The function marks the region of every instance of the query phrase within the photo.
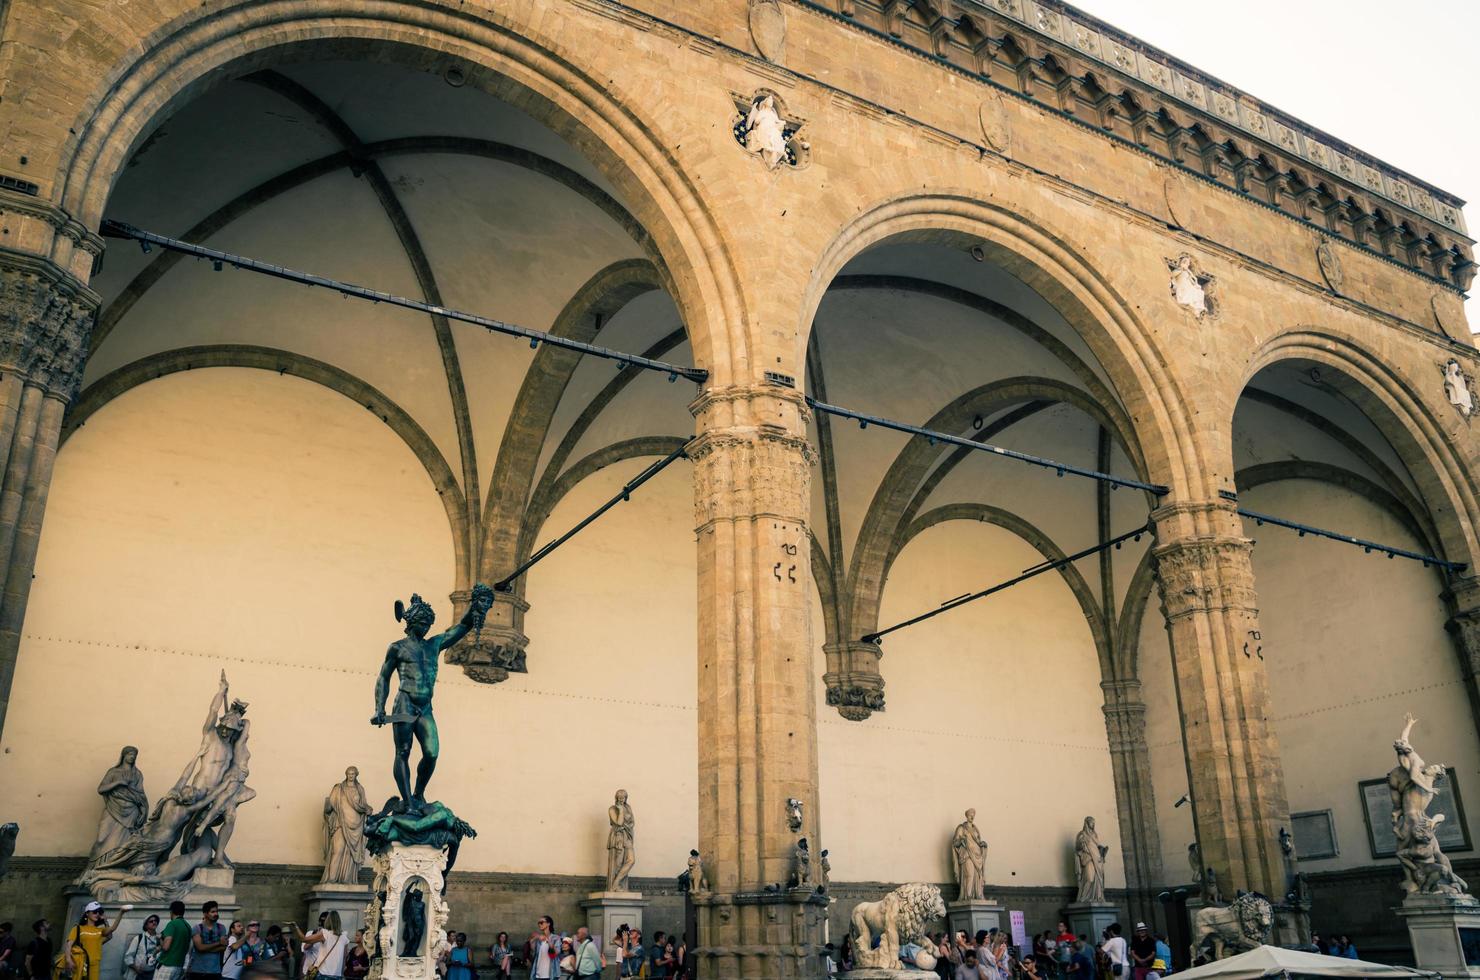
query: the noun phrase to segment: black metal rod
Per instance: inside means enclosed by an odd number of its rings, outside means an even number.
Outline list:
[[[1021,575],[978,592],[964,595],[947,601],[937,608],[879,631],[862,636],[859,642],[874,643],[883,637],[898,630],[914,625],[969,603],[1005,590],[1020,583],[1050,571],[1056,570],[1079,560],[1120,545],[1125,541],[1151,532],[1151,524],[1139,528],[1097,545],[1059,559],[1046,561],[1027,570]]]
[[[858,421],[863,428],[870,424],[970,449],[982,451],[1056,471],[1059,476],[1071,474],[1104,482],[1114,487],[1126,487],[1147,491],[1159,497],[1169,493],[1169,487],[1114,476],[1109,474],[1068,464],[909,424],[857,412],[807,397],[807,404],[815,410],[831,415]]]
[[[1261,513],[1239,508],[1237,512],[1242,516],[1254,520],[1260,525],[1267,523],[1297,531],[1302,537],[1308,534],[1361,547],[1368,552],[1377,551],[1393,557],[1400,557],[1421,562],[1427,567],[1431,565],[1456,573],[1464,571],[1468,567],[1466,563],[1456,563],[1430,555],[1415,552],[1370,541]]]
[[[350,297],[388,304],[479,326],[491,331],[525,338],[534,346],[544,343],[637,367],[668,374],[671,381],[681,376],[702,385],[709,377],[705,369],[680,366],[557,336],[549,333],[416,300],[206,247],[146,231],[121,222],[105,218],[100,229],[103,236],[136,240],[147,248],[151,244],[176,252],[210,260],[217,268],[226,265],[302,284],[327,288]]]
[[[628,500],[634,491],[679,458],[686,457],[688,447],[696,437],[690,437],[679,447],[667,456],[651,464],[629,482],[614,496],[564,534],[543,546],[507,576],[496,583],[494,587],[496,591],[508,591],[513,581],[527,572],[540,561],[595,521],[618,503]]]

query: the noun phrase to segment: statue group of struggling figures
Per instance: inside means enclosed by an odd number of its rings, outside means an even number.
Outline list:
[[[1397,856],[1404,870],[1403,888],[1406,894],[1459,897],[1468,895],[1468,884],[1454,872],[1447,856],[1442,853],[1437,834],[1438,825],[1445,819],[1443,814],[1427,815],[1428,806],[1441,790],[1438,781],[1446,775],[1443,764],[1426,764],[1409,741],[1416,719],[1408,713],[1401,736],[1393,743],[1398,762],[1388,773],[1387,782],[1391,797],[1393,830],[1397,841]]]
[[[237,809],[257,795],[246,783],[249,771],[247,703],[229,699],[228,681],[224,672],[203,724],[201,745],[174,785],[150,809],[138,765],[138,749],[128,745],[122,750],[118,763],[106,773],[97,791],[104,797],[104,811],[94,845],[79,883],[105,901],[168,901],[184,893],[194,872],[203,867],[231,867],[225,851],[235,828]]]
[[[984,866],[989,845],[983,839],[975,823],[976,809],[967,809],[964,821],[957,825],[951,839],[951,862],[958,888],[958,902],[986,901]],[[1100,843],[1093,817],[1087,816],[1075,840],[1076,873],[1078,888],[1076,901],[1083,903],[1105,903],[1104,866],[1109,847]]]

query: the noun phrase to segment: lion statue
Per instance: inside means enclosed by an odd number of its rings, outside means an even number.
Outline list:
[[[850,931],[855,951],[856,968],[898,969],[901,944],[922,937],[926,924],[945,915],[945,905],[939,889],[936,885],[910,883],[899,887],[879,901],[858,903],[852,911]]]
[[[1240,891],[1229,907],[1210,906],[1198,910],[1193,920],[1192,958],[1196,962],[1207,947],[1211,945],[1212,959],[1217,960],[1233,953],[1249,951],[1268,942],[1273,923],[1273,909],[1268,899],[1259,893]]]

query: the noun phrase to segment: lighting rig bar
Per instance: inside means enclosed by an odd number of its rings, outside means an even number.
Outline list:
[[[1114,547],[1118,548],[1129,539],[1139,540],[1142,535],[1153,532],[1150,523],[1141,527],[1076,553],[1062,558],[1045,562],[1025,570],[1021,575],[978,592],[964,595],[947,601],[938,608],[860,638],[860,642],[875,643],[888,634],[919,623],[974,601],[1000,592],[1039,575],[1064,567],[1074,562]]]
[[[617,504],[630,499],[633,492],[676,460],[687,457],[687,450],[696,437],[690,437],[680,446],[667,456],[651,464],[629,482],[614,496],[564,534],[540,548],[507,576],[495,583],[494,590],[506,593],[511,590],[512,582],[527,572],[540,561],[595,521]]]
[[[561,337],[545,332],[424,302],[198,245],[143,230],[121,222],[105,218],[100,230],[105,237],[137,240],[146,253],[152,245],[200,259],[209,259],[217,271],[226,265],[305,285],[327,288],[349,297],[388,304],[479,326],[491,331],[527,339],[533,349],[543,343],[632,366],[667,374],[671,382],[682,376],[700,385],[708,379],[708,371],[698,368],[680,366]]]
[[[1433,556],[1390,546],[1245,509],[1241,507],[1236,512],[1242,516],[1251,519],[1261,526],[1266,523],[1297,531],[1301,537],[1312,535],[1361,547],[1368,553],[1376,551],[1385,554],[1390,558],[1399,557],[1421,562],[1425,567],[1434,566],[1456,573],[1465,571],[1468,564],[1453,562]]]
[[[939,442],[985,452],[1056,471],[1060,477],[1070,474],[1108,483],[1112,488],[1125,487],[1147,491],[1159,497],[1169,493],[1168,487],[1115,476],[1042,457],[1007,449],[989,444],[880,417],[868,415],[806,397],[806,402],[814,410],[838,417],[855,420],[862,429],[871,424],[884,428],[927,438],[933,444]]]

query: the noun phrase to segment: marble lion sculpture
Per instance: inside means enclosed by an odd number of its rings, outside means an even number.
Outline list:
[[[1254,892],[1240,892],[1231,905],[1224,907],[1212,906],[1199,909],[1193,920],[1192,958],[1195,962],[1208,944],[1212,946],[1212,959],[1219,960],[1233,952],[1245,952],[1266,943],[1269,939],[1273,921],[1272,904],[1263,896]]]
[[[879,901],[858,903],[851,913],[851,931],[858,968],[898,969],[901,944],[921,936],[927,923],[945,916],[945,905],[938,886],[912,882],[899,887]]]

